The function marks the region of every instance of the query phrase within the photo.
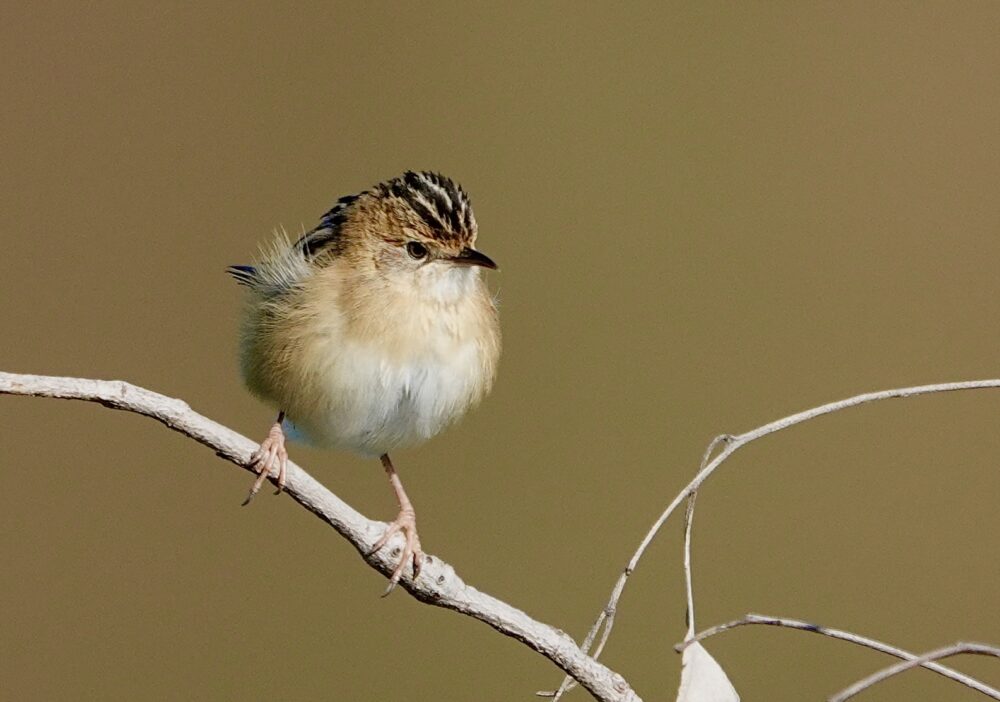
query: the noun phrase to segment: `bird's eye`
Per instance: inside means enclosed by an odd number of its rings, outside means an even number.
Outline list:
[[[410,257],[417,260],[425,258],[428,254],[427,248],[422,244],[416,241],[409,241],[406,245],[406,250]]]

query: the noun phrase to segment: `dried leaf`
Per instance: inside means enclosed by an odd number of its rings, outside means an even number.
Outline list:
[[[740,698],[722,668],[700,643],[696,642],[688,646],[683,652],[681,682],[677,702],[739,702]]]

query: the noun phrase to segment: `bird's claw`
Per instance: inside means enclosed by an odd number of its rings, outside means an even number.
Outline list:
[[[243,505],[248,505],[259,491],[265,481],[270,475],[272,469],[277,468],[278,474],[276,495],[281,493],[284,488],[286,481],[288,454],[285,445],[285,438],[280,423],[275,423],[268,435],[251,457],[249,464],[258,474]]]
[[[376,553],[398,532],[402,532],[405,538],[405,543],[398,563],[391,576],[387,588],[382,597],[389,595],[395,588],[401,579],[407,562],[412,562],[413,577],[414,581],[418,578],[423,564],[424,557],[416,527],[415,515],[412,510],[400,512],[396,519],[388,525],[387,529],[369,551],[369,555]]]

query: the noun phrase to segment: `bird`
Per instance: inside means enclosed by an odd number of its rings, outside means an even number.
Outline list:
[[[250,393],[277,409],[277,418],[248,464],[258,474],[243,505],[250,503],[272,471],[277,471],[277,495],[284,489],[288,456],[286,439],[380,459],[400,509],[369,553],[374,554],[400,531],[406,541],[385,593],[390,594],[411,562],[414,582],[419,576],[424,557],[416,526],[416,513],[388,453],[429,440],[488,395],[496,375],[501,346],[498,306],[480,271],[498,269],[494,261],[476,248],[478,228],[469,196],[454,180],[433,171],[408,171],[361,192],[339,198],[316,227],[293,242],[280,231],[252,265],[231,265],[227,270],[248,292],[240,330],[240,371]]]

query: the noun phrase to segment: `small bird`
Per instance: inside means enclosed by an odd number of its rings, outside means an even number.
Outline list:
[[[250,502],[272,470],[277,469],[277,495],[285,485],[287,457],[286,436],[319,446],[349,450],[365,456],[379,456],[399,504],[399,513],[371,550],[376,553],[396,532],[404,533],[405,546],[385,594],[392,592],[409,560],[416,580],[424,558],[416,528],[415,512],[388,452],[429,439],[480,401],[492,388],[500,352],[500,331],[496,304],[479,271],[498,268],[491,258],[476,250],[477,226],[468,195],[453,180],[436,173],[411,171],[359,193],[340,198],[315,228],[293,243],[280,234],[254,265],[230,266],[229,273],[250,291],[241,328],[241,371],[249,391],[279,410],[276,421],[250,461],[259,474],[244,504]]]

